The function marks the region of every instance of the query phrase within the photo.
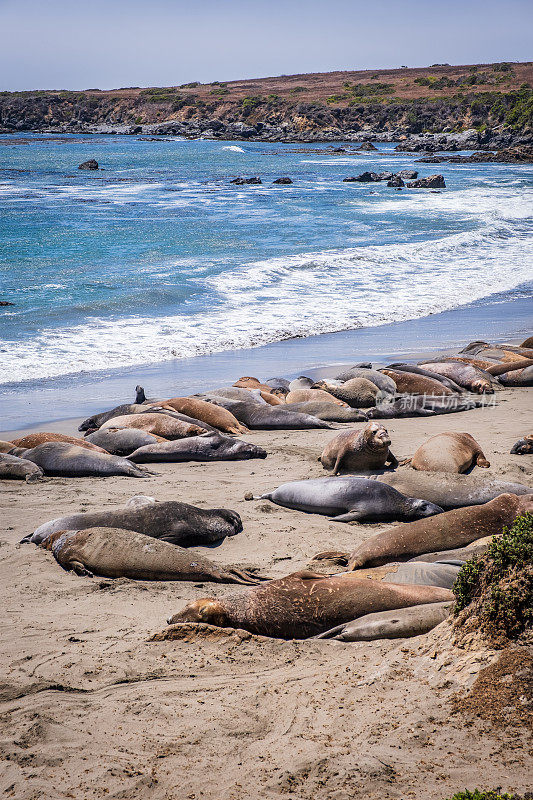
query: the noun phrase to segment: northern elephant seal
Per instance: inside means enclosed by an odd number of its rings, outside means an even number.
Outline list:
[[[274,389],[280,389],[284,390],[289,391],[289,385],[290,383],[288,379],[276,377],[274,378],[270,378],[265,381],[267,385]]]
[[[456,361],[443,361],[439,362],[428,362],[419,364],[423,369],[427,369],[450,378],[456,383],[469,391],[479,394],[489,394],[494,393],[491,376],[470,364]]]
[[[367,421],[368,418],[366,413],[359,409],[352,408],[348,406],[341,406],[331,402],[311,401],[309,402],[286,404],[284,409],[291,412],[296,412],[317,417],[319,419],[331,422],[348,422]]]
[[[437,381],[456,393],[460,394],[464,391],[463,388],[450,379],[444,376],[422,368],[417,366],[401,362],[391,364],[386,367],[387,370],[392,370],[420,375]]]
[[[328,577],[304,571],[294,573],[279,580],[274,580],[249,590],[221,598],[204,598],[194,601],[168,620],[169,624],[188,622],[201,622],[223,627],[235,627],[260,635],[286,639],[300,639],[307,638],[364,615],[371,611],[383,611],[430,603],[450,601],[454,595],[448,590],[434,587],[387,584],[358,578],[355,573],[343,573]]]
[[[39,481],[44,475],[43,470],[36,464],[24,458],[6,453],[0,453],[0,479],[20,479],[24,480],[28,483],[33,483]]]
[[[221,398],[214,398],[213,402],[227,408],[245,425],[251,429],[275,430],[292,429],[296,430],[322,428],[332,428],[333,425],[310,415],[288,411],[286,405],[277,406],[261,405],[254,401],[244,402],[228,400]]]
[[[99,446],[109,453],[114,455],[123,456],[128,456],[134,451],[141,447],[159,442],[165,442],[169,440],[136,428],[118,428],[107,427],[101,428],[88,435],[85,440]]]
[[[429,563],[436,562],[448,563],[452,562],[459,563],[463,563],[471,559],[475,556],[480,556],[485,555],[491,542],[500,538],[500,535],[496,534],[478,539],[463,547],[454,549],[421,554],[409,560],[413,562],[420,561]]]
[[[350,471],[369,471],[382,468],[388,463],[393,469],[398,465],[398,461],[389,449],[391,442],[388,432],[384,426],[375,422],[370,422],[360,431],[348,431],[340,433],[326,445],[320,457],[321,462],[324,469],[333,470],[333,475],[338,475],[341,470]]]
[[[122,404],[114,408],[94,415],[93,415],[82,422],[77,429],[80,431],[85,431],[94,430],[100,428],[103,423],[115,417],[132,414],[140,413],[146,410],[146,406],[142,404]]]
[[[194,506],[176,501],[154,502],[153,498],[137,497],[124,506],[100,511],[66,515],[43,524],[24,540],[38,544],[48,535],[61,530],[79,530],[95,527],[107,527],[131,530],[151,537],[182,546],[207,545],[237,534],[242,530],[242,520],[236,512],[226,509],[201,509]]]
[[[397,392],[397,388],[393,379],[379,371],[368,368],[363,368],[355,366],[336,376],[336,379],[344,383],[355,378],[365,378],[375,385],[382,393],[382,395],[388,395],[393,396]]]
[[[148,412],[146,413],[134,414],[115,417],[105,422],[101,425],[100,429],[113,428],[137,428],[161,437],[168,439],[176,439],[199,435],[205,432],[204,429],[196,425],[190,424],[178,419],[174,419],[171,415]]]
[[[502,494],[496,498],[485,503],[452,510],[426,520],[413,522],[378,533],[356,547],[349,557],[348,562],[349,569],[378,566],[397,560],[404,560],[435,551],[444,551],[463,547],[488,536],[501,534],[504,527],[511,525],[517,517],[529,511],[533,511],[533,495],[519,497],[512,494]]]
[[[383,639],[409,638],[427,633],[447,618],[450,614],[453,606],[453,602],[439,602],[399,609],[368,614],[356,620],[335,627],[315,637],[317,639],[331,639],[345,642],[368,641]]]
[[[170,407],[175,411],[186,415],[201,422],[205,422],[223,432],[237,434],[244,432],[246,430],[242,424],[237,420],[231,412],[219,406],[214,405],[201,399],[192,397],[176,397],[164,401],[159,404],[166,408]]]
[[[81,530],[61,530],[49,535],[42,541],[41,546],[51,551],[58,562],[65,570],[74,570],[77,574],[91,576],[96,575],[112,578],[123,577],[140,580],[169,581],[208,581],[254,585],[261,580],[248,573],[229,566],[220,566],[199,554],[170,543],[134,531],[109,527],[94,527]]]
[[[378,475],[377,480],[395,488],[402,493],[422,498],[445,509],[459,508],[464,506],[475,505],[488,502],[502,494],[508,493],[520,495],[533,493],[533,489],[523,484],[498,480],[490,477],[483,477],[475,474],[463,475],[441,472],[422,472],[408,468],[393,474]]]
[[[310,388],[308,389],[297,389],[288,393],[286,397],[286,404],[309,402],[328,402],[345,407],[349,407],[347,403],[335,397],[330,393],[318,388]]]
[[[449,396],[455,393],[439,381],[424,375],[385,368],[381,372],[393,379],[396,384],[398,393],[416,395]]]
[[[312,387],[314,383],[312,379],[306,376],[300,376],[297,378],[292,380],[289,384],[289,391],[294,391],[302,389],[308,389]]]
[[[13,446],[31,449],[41,444],[48,442],[61,442],[76,445],[97,452],[106,453],[105,449],[82,438],[74,437],[60,433],[52,432],[36,432],[13,440]]]
[[[380,394],[378,387],[368,379],[358,376],[336,386],[335,381],[321,380],[313,384],[313,388],[318,388],[324,390],[340,400],[344,401],[350,406],[356,408],[369,408],[376,405],[376,401]]]
[[[199,462],[244,460],[256,458],[267,458],[267,452],[259,446],[219,434],[206,433],[199,436],[191,437],[175,441],[170,441],[142,446],[129,455],[129,459],[137,463],[158,462],[178,462],[195,461]]]
[[[502,385],[512,387],[533,386],[533,364],[525,368],[507,371],[506,373],[500,375],[499,380]]]
[[[390,403],[382,403],[368,411],[369,418],[380,419],[402,418],[420,416],[432,416],[440,414],[455,413],[469,410],[478,407],[482,404],[482,400],[471,397],[465,398],[457,394],[450,396],[403,395]]]
[[[491,466],[486,458],[480,446],[470,434],[455,432],[443,432],[432,437],[418,448],[410,461],[411,467],[416,470],[455,473],[464,473],[474,465],[486,468]]]
[[[256,377],[245,376],[238,379],[233,385],[238,388],[253,389],[258,389],[264,392],[268,393],[273,389],[269,385],[258,380]]]
[[[296,481],[284,484],[273,491],[266,493],[255,499],[268,499],[278,505],[301,511],[326,515],[339,522],[397,520],[401,519],[410,520],[435,514],[439,514],[442,510],[439,506],[413,497],[406,496],[396,491],[381,491],[387,485],[370,479],[346,476]]]
[[[533,452],[533,434],[529,434],[524,437],[516,442],[513,446],[511,450],[511,454],[521,454],[519,455],[532,454]]]
[[[392,562],[378,567],[359,569],[355,572],[358,577],[381,581],[387,583],[434,586],[451,590],[462,565],[449,563],[414,561],[406,562]]]
[[[13,451],[12,455],[18,455],[36,464],[49,476],[78,477],[102,477],[123,475],[133,477],[146,477],[154,474],[143,467],[139,467],[126,459],[101,452],[97,452],[75,445],[59,442],[47,442],[31,449],[17,448]]]
[[[530,349],[533,350],[533,336],[529,337],[521,343],[520,348]]]

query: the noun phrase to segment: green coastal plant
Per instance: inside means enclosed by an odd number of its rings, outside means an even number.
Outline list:
[[[499,786],[497,789],[482,791],[476,789],[472,791],[468,790],[457,792],[459,793],[454,794],[452,798],[448,798],[448,800],[514,800],[515,796],[506,793],[502,794]]]

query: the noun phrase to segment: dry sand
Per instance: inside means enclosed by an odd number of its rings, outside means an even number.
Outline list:
[[[135,494],[150,494],[159,500],[177,499],[205,507],[227,506],[241,513],[245,531],[214,549],[198,548],[218,562],[255,566],[276,577],[306,566],[315,552],[332,549],[347,550],[386,526],[330,523],[326,518],[279,508],[265,501],[244,502],[245,490],[261,493],[288,480],[324,475],[317,458],[334,431],[254,432],[244,437],[268,449],[268,459],[232,463],[152,465],[159,478],[53,479],[36,485],[1,481],[2,616],[0,765],[2,796],[18,798],[112,798],[236,800],[247,798],[343,798],[443,800],[464,787],[500,787],[521,792],[531,788],[530,742],[511,705],[485,715],[482,695],[465,710],[457,710],[457,693],[475,692],[480,670],[497,666],[500,655],[481,646],[459,650],[450,644],[448,622],[427,635],[410,640],[349,644],[325,641],[285,642],[221,631],[190,632],[181,640],[149,642],[148,637],[165,628],[165,619],[193,598],[239,591],[237,586],[80,578],[62,570],[48,551],[18,541],[42,522],[65,513],[117,506]],[[493,466],[478,471],[533,485],[533,457],[509,455],[512,444],[531,429],[531,388],[496,392],[497,406],[444,416],[386,421],[397,457],[407,456],[430,435],[447,430],[469,431],[479,442]],[[513,680],[507,667],[493,672],[503,688]],[[522,644],[513,663],[523,664],[529,649]],[[61,428],[72,433],[71,422]]]

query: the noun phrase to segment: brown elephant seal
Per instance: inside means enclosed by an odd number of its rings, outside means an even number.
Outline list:
[[[494,393],[491,376],[471,364],[455,361],[444,361],[440,362],[429,362],[419,364],[423,369],[427,369],[450,378],[456,383],[469,391],[479,394],[489,394]]]
[[[348,422],[367,421],[367,414],[361,410],[352,408],[346,405],[341,406],[330,402],[311,401],[307,402],[286,404],[284,408],[288,411],[301,413],[317,417],[319,419],[331,422]]]
[[[2,453],[9,454],[15,447],[14,443],[10,441],[8,441],[0,440],[0,453]]]
[[[469,475],[440,472],[423,472],[408,468],[391,474],[378,475],[377,480],[395,488],[402,493],[422,498],[445,509],[457,508],[489,502],[500,495],[507,493],[521,495],[533,493],[533,489],[523,484],[505,481],[474,474]]]
[[[255,377],[244,376],[238,379],[233,385],[238,388],[253,389],[259,389],[265,393],[269,393],[272,389],[269,385],[260,381]]]
[[[327,380],[320,380],[313,385],[313,388],[322,389],[352,407],[357,408],[369,408],[376,405],[376,401],[380,394],[380,390],[376,385],[366,378],[359,377],[353,378],[339,385]]]
[[[389,639],[408,638],[425,634],[442,622],[450,615],[453,606],[453,602],[440,602],[369,614],[358,619],[335,627],[315,637],[317,639],[328,639],[346,642],[365,641],[372,641],[382,639]]]
[[[533,335],[532,337],[528,337],[525,341],[521,343],[520,348],[524,348],[533,350]]]
[[[123,577],[140,580],[167,581],[207,581],[256,585],[263,579],[230,566],[219,566],[203,556],[178,546],[134,531],[110,527],[94,527],[81,530],[61,530],[49,535],[41,543],[42,547],[51,551],[58,562],[64,569],[91,577],[95,574],[103,577],[116,578]]]
[[[491,467],[480,446],[470,434],[455,432],[443,432],[432,437],[418,448],[410,461],[411,467],[416,470],[438,472],[463,473],[475,465],[486,468]]]
[[[448,590],[434,587],[387,584],[358,578],[356,573],[343,573],[328,577],[311,572],[302,571],[291,574],[282,579],[270,581],[258,587],[221,598],[204,598],[194,601],[168,620],[169,624],[188,622],[201,622],[223,627],[232,627],[246,630],[255,634],[286,639],[299,639],[308,638],[373,611],[382,611],[429,603],[451,601],[454,595]]]
[[[519,455],[532,454],[533,452],[533,434],[529,434],[524,437],[516,442],[513,446],[511,450],[511,454],[521,454]]]
[[[176,412],[185,414],[191,418],[208,423],[211,426],[226,433],[239,434],[247,430],[234,416],[231,412],[221,407],[197,398],[190,397],[176,397],[158,403],[165,408],[170,408]]]
[[[477,540],[502,533],[504,527],[512,525],[516,517],[533,510],[533,494],[520,497],[513,494],[502,494],[486,503],[451,510],[425,520],[416,521],[378,533],[356,547],[348,558],[348,569],[378,566],[392,561],[403,560],[434,551],[444,551],[466,546]]]
[[[357,570],[358,577],[381,581],[387,583],[433,586],[448,589],[452,588],[462,564],[443,563],[439,562],[408,561],[406,562],[392,562],[382,566]]]
[[[26,436],[13,440],[13,445],[19,447],[30,449],[47,442],[61,442],[78,446],[97,452],[106,453],[105,449],[84,439],[70,436],[64,434],[53,432],[39,432],[37,433],[27,434]]]
[[[462,394],[464,389],[450,379],[446,377],[422,368],[418,366],[400,362],[391,364],[386,367],[387,370],[395,370],[395,371],[411,373],[435,380],[457,394]]]
[[[30,461],[39,466],[47,476],[76,477],[103,477],[123,475],[133,477],[147,477],[154,474],[145,468],[137,466],[124,458],[61,442],[46,442],[31,449],[15,448],[12,453]]]
[[[348,407],[347,403],[335,397],[330,393],[318,388],[311,388],[307,389],[299,389],[289,392],[286,397],[286,404],[300,403],[305,402],[329,402],[344,407]]]
[[[78,530],[95,527],[110,527],[131,530],[151,537],[182,546],[201,545],[209,545],[235,535],[242,531],[242,520],[236,512],[226,509],[201,509],[194,506],[176,501],[154,502],[153,498],[137,496],[124,506],[118,508],[99,511],[66,515],[43,524],[23,540],[39,544],[47,535],[62,530]]]
[[[236,418],[250,429],[275,430],[296,430],[326,428],[332,429],[333,425],[309,414],[297,413],[287,410],[288,405],[272,406],[265,404],[260,404],[252,399],[247,402],[235,401],[223,398],[214,397],[212,402],[230,410]]]
[[[413,562],[420,561],[429,563],[434,562],[454,563],[461,564],[471,559],[475,556],[481,556],[485,555],[491,542],[495,539],[498,540],[501,535],[495,534],[474,541],[465,547],[442,551],[421,554],[409,560]]]
[[[125,457],[141,447],[152,444],[167,442],[168,440],[164,438],[136,428],[118,428],[106,427],[97,430],[85,437],[85,441],[96,444],[111,454]]]
[[[320,460],[324,469],[333,470],[333,475],[338,475],[341,470],[348,471],[369,471],[382,468],[388,463],[393,469],[398,465],[398,461],[389,449],[391,442],[388,432],[384,426],[376,422],[370,422],[360,431],[348,431],[340,433],[326,445],[320,456]]]
[[[196,425],[190,424],[179,419],[175,419],[170,415],[151,412],[138,414],[126,415],[112,418],[101,425],[100,429],[113,428],[137,428],[161,437],[168,439],[176,439],[199,435],[205,432],[204,429]]]
[[[38,465],[24,458],[6,453],[0,453],[0,479],[20,479],[24,480],[28,483],[33,483],[38,481],[44,477],[44,472]]]
[[[429,377],[410,372],[404,372],[399,370],[383,369],[382,372],[393,379],[396,384],[398,393],[403,394],[440,396],[439,395],[449,396],[455,393],[439,381]]]
[[[159,462],[182,462],[193,461],[200,462],[245,460],[250,459],[267,457],[267,452],[262,448],[256,445],[219,434],[206,433],[198,436],[142,446],[129,455],[129,460],[136,463]]]
[[[393,379],[379,371],[369,368],[358,367],[354,366],[336,376],[336,379],[344,383],[355,378],[364,378],[368,380],[380,389],[383,397],[389,395],[393,397],[397,391],[396,385]]]
[[[406,496],[397,491],[383,490],[387,484],[364,478],[348,476],[340,476],[296,481],[284,484],[273,491],[250,499],[267,499],[280,506],[306,512],[326,515],[338,522],[395,520],[403,519],[410,520],[441,513],[442,509],[437,505],[410,496]]]
[[[502,385],[510,387],[522,387],[533,386],[533,364],[524,368],[509,370],[499,376],[499,380]],[[525,362],[519,362],[523,364]]]

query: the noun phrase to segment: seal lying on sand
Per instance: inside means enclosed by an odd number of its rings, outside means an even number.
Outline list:
[[[350,621],[371,611],[382,611],[429,603],[441,602],[453,600],[453,594],[448,590],[434,587],[390,584],[358,578],[356,573],[343,573],[328,577],[304,571],[294,573],[279,580],[274,580],[249,590],[221,598],[204,598],[194,601],[168,620],[169,624],[188,622],[201,622],[223,627],[231,627],[243,629],[255,634],[287,639],[300,639],[319,634],[333,627]]]
[[[317,639],[329,639],[347,642],[362,641],[371,641],[381,639],[392,639],[413,637],[427,633],[447,618],[451,612],[454,603],[448,602],[440,602],[389,611],[368,614],[356,620],[335,627],[315,637]]]
[[[286,404],[309,402],[327,402],[344,407],[348,407],[348,404],[334,396],[330,393],[319,388],[311,388],[307,389],[297,389],[288,393],[286,397]]]
[[[453,391],[437,380],[426,376],[404,371],[389,369],[382,369],[382,373],[393,379],[397,386],[398,393],[402,394],[419,395],[446,396],[454,395]]]
[[[368,418],[366,413],[358,409],[355,409],[348,406],[340,406],[330,402],[313,402],[307,402],[286,404],[283,409],[290,412],[296,412],[317,417],[319,419],[331,422],[347,422],[366,421]]]
[[[93,527],[81,530],[61,530],[51,534],[42,541],[41,546],[51,551],[58,562],[64,569],[74,571],[79,575],[93,576],[93,574],[113,578],[123,577],[142,580],[173,581],[208,581],[254,585],[263,580],[233,567],[218,566],[203,556],[170,543],[128,530],[106,527]]]
[[[446,377],[417,366],[401,362],[391,364],[386,367],[387,370],[395,370],[397,371],[411,373],[432,379],[437,381],[456,393],[462,394],[463,388],[450,379]]]
[[[391,442],[388,432],[383,425],[375,422],[370,422],[360,431],[348,431],[340,433],[326,445],[320,457],[321,462],[324,469],[333,470],[333,475],[338,475],[341,469],[347,471],[368,471],[382,468],[388,463],[393,469],[398,465],[398,461],[389,449]]]
[[[356,377],[338,385],[334,381],[325,380],[321,380],[313,384],[313,389],[322,389],[340,400],[344,401],[350,406],[356,408],[368,408],[376,405],[376,400],[380,393],[378,387],[368,379],[361,377]]]
[[[267,452],[259,446],[218,434],[205,433],[199,436],[186,438],[175,441],[169,441],[143,446],[131,453],[129,459],[137,463],[158,462],[178,462],[195,461],[199,462],[243,460],[257,458],[267,458]]]
[[[355,378],[365,378],[375,385],[381,391],[382,395],[388,395],[393,396],[397,393],[397,388],[393,379],[386,375],[376,370],[354,366],[342,373],[336,376],[336,380],[343,382],[343,383]]]
[[[388,563],[383,566],[357,570],[358,577],[381,581],[387,583],[433,586],[448,589],[452,588],[462,565],[436,562],[410,561],[408,562]]]
[[[287,411],[286,405],[275,406],[261,405],[256,402],[244,402],[228,400],[221,398],[215,398],[213,402],[230,410],[238,420],[251,429],[278,430],[289,429],[302,430],[300,429],[333,428],[331,424],[310,415]]]
[[[441,513],[442,508],[434,504],[412,497],[406,496],[396,491],[383,491],[385,484],[369,479],[346,476],[296,481],[284,484],[273,491],[254,498],[247,495],[246,499],[268,499],[281,506],[301,511],[326,515],[339,522],[397,520],[401,519],[410,520]]]
[[[221,541],[228,536],[237,535],[242,529],[242,520],[236,512],[225,509],[201,509],[194,506],[176,501],[154,502],[152,498],[137,496],[122,507],[94,512],[71,514],[53,520],[42,525],[31,535],[22,540],[39,544],[46,536],[61,530],[80,530],[95,527],[106,527],[132,530],[160,540],[183,546],[206,545]]]
[[[456,473],[465,473],[473,464],[487,469],[490,465],[480,446],[470,434],[455,432],[443,432],[432,437],[417,449],[410,462],[412,468],[416,470]]]
[[[521,454],[519,455],[529,454],[533,453],[533,434],[529,434],[522,439],[518,440],[513,446],[511,450],[511,454]]]
[[[79,431],[87,431],[100,428],[103,423],[114,417],[138,413],[140,413],[146,410],[146,405],[140,404],[122,404],[114,408],[94,415],[88,418],[81,423],[78,428]]]
[[[423,472],[407,468],[393,474],[378,475],[377,480],[395,488],[402,493],[422,498],[443,508],[449,509],[486,503],[504,493],[509,493],[518,495],[531,494],[533,489],[523,484],[498,480],[490,477],[484,477],[476,475],[463,475],[440,472]]]
[[[470,364],[455,361],[421,363],[420,365],[423,369],[427,369],[450,378],[456,383],[469,391],[479,394],[488,394],[494,393],[491,377],[479,369]]]
[[[378,566],[397,560],[403,560],[434,551],[445,551],[464,546],[489,536],[501,534],[504,527],[511,525],[517,517],[533,510],[533,494],[520,497],[512,494],[501,494],[496,498],[481,505],[474,505],[463,508],[455,509],[423,521],[416,521],[378,533],[356,547],[348,558],[348,569]]]
[[[169,441],[164,438],[136,428],[124,428],[118,429],[110,427],[106,427],[97,430],[87,436],[85,440],[98,445],[110,454],[122,456],[127,456],[137,449],[146,445]]]
[[[119,475],[124,475],[132,477],[146,477],[154,474],[143,467],[139,467],[126,459],[101,452],[95,452],[79,446],[60,442],[47,442],[31,449],[15,448],[12,453],[30,461],[39,466],[48,476],[83,477],[89,476],[100,477]]]
[[[105,449],[82,438],[78,438],[55,432],[39,432],[26,435],[26,436],[13,440],[13,446],[31,449],[41,444],[48,442],[61,442],[76,445],[97,452],[107,453]]]
[[[22,479],[29,483],[38,482],[44,475],[43,470],[33,462],[23,458],[7,453],[0,453],[0,479]]]
[[[176,439],[199,435],[205,432],[201,427],[184,422],[179,419],[174,419],[170,414],[148,413],[139,413],[141,414],[126,415],[113,418],[102,424],[100,429],[113,428],[137,428],[161,437],[168,439]]]
[[[480,556],[485,555],[491,542],[495,539],[499,539],[501,537],[495,534],[494,536],[489,536],[479,539],[464,547],[450,550],[432,552],[423,554],[415,557],[408,561],[413,562],[420,561],[430,563],[438,562],[447,563],[456,563],[461,564],[471,559],[475,556]],[[444,512],[448,514],[453,512]]]
[[[420,416],[433,416],[439,414],[454,413],[473,409],[480,406],[483,401],[472,398],[463,398],[456,394],[452,396],[440,396],[408,395],[397,398],[393,403],[383,403],[368,411],[368,417],[376,419],[402,418]]]
[[[158,405],[164,408],[170,408],[175,411],[186,415],[191,418],[201,422],[205,422],[223,432],[237,434],[244,432],[246,430],[233,415],[227,410],[219,406],[216,406],[199,398],[177,397],[171,399],[159,402]]]

